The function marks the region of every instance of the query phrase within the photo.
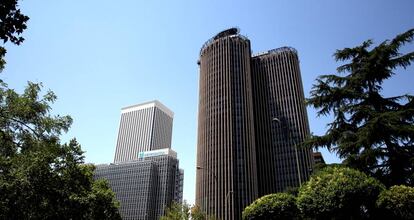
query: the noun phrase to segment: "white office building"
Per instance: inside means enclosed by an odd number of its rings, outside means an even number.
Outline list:
[[[121,117],[114,161],[116,163],[135,160],[138,159],[138,153],[148,151],[167,148],[171,148],[172,131],[173,119],[174,113],[158,101],[153,101],[126,107],[121,109]]]

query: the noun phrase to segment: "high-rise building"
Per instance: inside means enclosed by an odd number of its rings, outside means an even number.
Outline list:
[[[303,89],[300,72],[298,55],[295,49],[288,47],[282,47],[252,57],[252,78],[255,131],[256,144],[257,172],[259,187],[259,196],[265,195],[276,192],[281,192],[285,190],[289,187],[299,187],[301,183],[308,179],[313,165],[313,158],[311,150],[294,147],[300,143],[310,134],[306,109]]]
[[[237,29],[230,29],[220,33],[208,41],[200,51],[200,83],[198,129],[197,160],[196,203],[208,214],[212,214],[219,219],[241,219],[241,210],[258,197],[257,173],[255,146],[253,106],[252,101],[251,71],[250,60],[251,55],[250,46],[250,41],[245,37],[236,33]]]
[[[138,152],[148,151],[167,148],[171,148],[173,117],[174,113],[157,100],[153,101],[127,107],[121,109],[121,117],[114,161],[115,163],[134,160],[138,159]]]
[[[197,160],[196,202],[207,214],[213,215],[219,219],[241,219],[241,214],[244,208],[260,196],[270,193],[283,191],[288,187],[298,186],[308,178],[309,172],[313,165],[313,159],[310,150],[302,150],[295,147],[309,132],[302,85],[299,68],[299,63],[296,51],[290,48],[276,49],[263,54],[252,57],[249,39],[239,34],[239,29],[231,28],[218,34],[206,42],[201,49],[199,62],[200,70],[200,83],[198,129]]]
[[[180,203],[182,202],[182,197],[183,183],[182,185],[183,172],[179,167],[179,162],[174,151],[170,149],[166,148],[159,150],[140,152],[138,160],[120,163],[105,165],[98,165],[95,171],[95,178],[100,179],[102,178],[107,179],[111,188],[115,193],[116,197],[120,202],[120,212],[122,219],[135,219],[152,220],[159,219],[164,213],[166,208],[174,201]]]
[[[155,220],[160,218],[173,201],[181,203],[183,195],[183,185],[184,171],[179,168],[179,161],[176,154],[171,148],[173,112],[158,101],[153,101],[124,108],[121,111],[121,118],[115,155],[114,163],[107,165],[98,165],[95,174],[95,178],[103,178],[107,179],[111,188],[115,193],[117,198],[120,202],[120,213],[123,219],[136,219]]]

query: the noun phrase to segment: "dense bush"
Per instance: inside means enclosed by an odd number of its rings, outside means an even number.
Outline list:
[[[388,190],[381,192],[377,201],[377,204],[379,208],[385,211],[389,218],[398,219],[414,219],[414,188],[406,186],[400,185],[402,186],[393,186]]]
[[[297,204],[303,215],[310,218],[323,219],[357,219],[373,217],[378,212],[375,208],[375,202],[378,196],[384,187],[379,181],[361,172],[349,168],[339,167],[327,167],[314,176],[300,188],[297,200]]]
[[[277,194],[272,194],[261,197],[245,208],[242,215],[244,220],[263,219],[294,219],[298,216],[299,211],[296,205],[296,200],[294,196],[290,194],[284,193],[275,193]]]

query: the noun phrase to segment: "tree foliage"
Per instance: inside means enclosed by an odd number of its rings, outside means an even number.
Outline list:
[[[244,209],[242,216],[243,220],[266,219],[297,219],[299,216],[299,210],[296,205],[296,200],[295,196],[287,193],[275,193],[277,194],[272,194],[264,196],[256,200],[251,204]]]
[[[188,204],[184,202],[183,204],[182,204],[174,202],[166,209],[166,214],[159,219],[162,220],[185,220],[189,219],[190,215],[190,208]]]
[[[413,185],[414,169],[414,95],[403,95],[392,97],[386,97],[381,93],[383,82],[393,76],[398,68],[407,68],[414,59],[414,52],[403,54],[399,52],[402,45],[413,42],[414,28],[402,34],[398,35],[393,39],[385,41],[371,49],[372,40],[365,41],[361,46],[339,50],[334,54],[336,60],[342,62],[349,62],[337,67],[338,74],[326,75],[319,76],[311,92],[311,96],[307,101],[308,105],[318,109],[318,116],[333,114],[334,120],[329,124],[329,128],[325,135],[319,136],[313,136],[304,143],[315,148],[324,147],[331,151],[336,152],[346,165],[358,169],[379,179],[388,186],[399,184]]]
[[[407,186],[402,185],[398,186],[393,186],[388,190],[381,192],[377,201],[378,208],[385,210],[385,214],[384,218],[391,219],[414,219],[414,188]]]
[[[213,216],[208,215],[204,212],[203,212],[199,206],[195,205],[190,208],[190,212],[191,220],[215,220],[217,219]]]
[[[75,139],[66,144],[61,144],[59,138],[61,133],[67,131],[73,120],[68,116],[50,116],[51,105],[57,97],[50,91],[40,96],[42,84],[29,83],[22,95],[9,88],[1,81],[0,86],[0,213],[0,219],[120,219],[117,207],[119,205],[106,182],[92,180],[94,167],[90,165],[84,165],[84,157],[80,146]]]
[[[197,205],[195,205],[191,207],[186,202],[182,203],[183,204],[173,202],[166,210],[166,214],[159,219],[162,220],[190,220],[188,219],[195,220],[215,220],[215,218],[211,216],[206,215]]]
[[[8,41],[18,45],[24,41],[24,39],[21,35],[23,31],[27,28],[26,24],[29,19],[30,18],[21,13],[20,9],[18,9],[18,0],[0,0],[0,39],[5,43]],[[4,57],[6,53],[6,49],[0,45],[0,72],[4,67],[5,62]]]
[[[316,174],[300,188],[297,200],[297,204],[304,216],[317,219],[358,219],[372,217],[376,214],[375,203],[378,196],[384,187],[379,181],[359,171],[343,167],[327,167]]]
[[[84,165],[84,156],[80,146],[75,139],[66,144],[60,144],[59,136],[68,130],[72,122],[71,116],[54,116],[50,114],[51,109],[50,104],[56,100],[55,94],[51,90],[40,96],[42,85],[29,82],[22,95],[9,88],[0,78],[0,219],[120,219],[118,208],[119,204],[106,182],[101,180],[94,181],[93,177],[94,165]],[[0,5],[0,37],[5,44],[8,40],[18,46],[24,39],[21,35],[29,18],[21,13],[18,7],[17,0],[1,0]],[[6,52],[5,48],[0,46],[0,72],[4,67],[4,56]]]

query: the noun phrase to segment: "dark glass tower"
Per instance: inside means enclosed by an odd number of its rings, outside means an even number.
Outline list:
[[[173,202],[182,202],[182,194],[183,186],[181,181],[183,177],[183,171],[179,169],[179,163],[176,153],[172,150],[168,148],[164,149],[143,152],[138,160],[114,164],[98,165],[93,176],[97,179],[106,179],[120,202],[120,213],[123,220],[133,220],[137,219],[148,220],[153,220],[158,219],[165,214],[165,209],[170,206]]]
[[[303,150],[295,148],[309,133],[309,128],[304,101],[303,89],[300,74],[298,57],[296,51],[291,48],[281,48],[251,57],[250,41],[239,33],[238,29],[234,28],[221,32],[206,42],[201,49],[199,62],[200,70],[197,161],[196,202],[207,214],[212,215],[219,219],[241,219],[241,214],[244,208],[260,196],[285,190],[289,187],[294,187],[307,180],[314,162],[310,150]]]

